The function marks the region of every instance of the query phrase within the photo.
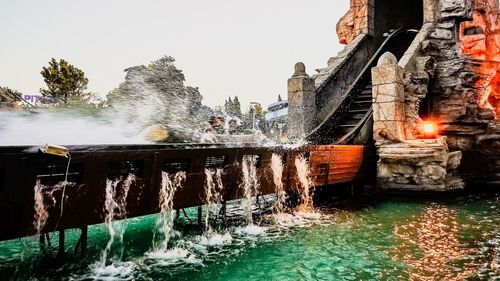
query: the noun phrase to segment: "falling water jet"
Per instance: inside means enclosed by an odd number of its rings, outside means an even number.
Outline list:
[[[34,220],[33,224],[37,234],[41,234],[41,232],[45,225],[48,219],[49,215],[47,208],[44,201],[44,196],[43,194],[46,187],[40,183],[40,180],[38,179],[34,188]]]
[[[302,189],[300,195],[300,204],[297,208],[298,212],[310,213],[314,212],[313,200],[311,195],[314,184],[310,178],[310,169],[308,161],[303,155],[300,155],[295,158],[295,164],[297,172],[297,176]]]
[[[75,186],[75,183],[64,181],[58,183],[54,185],[49,186],[41,184],[40,178],[39,180],[38,178],[34,187],[34,218],[33,225],[35,230],[37,234],[41,234],[49,218],[49,214],[48,209],[56,205],[56,199],[53,192],[59,191],[63,191],[61,199],[61,205],[60,217],[62,217],[62,202],[65,200],[64,191],[65,188],[71,186]]]
[[[156,244],[155,239],[156,231],[153,237],[153,247],[154,251],[163,251],[163,252],[167,250],[169,241],[172,234],[175,215],[173,208],[173,202],[174,196],[177,190],[182,187],[186,179],[186,172],[180,171],[172,176],[165,172],[162,172],[162,180],[161,187],[159,195],[159,203],[160,213],[157,219],[156,224],[157,231],[163,235],[163,240],[158,244]]]
[[[104,208],[105,215],[105,221],[109,234],[110,238],[104,250],[102,251],[99,263],[99,267],[102,268],[106,267],[106,263],[108,256],[111,252],[111,248],[117,238],[119,247],[119,252],[117,256],[117,260],[121,260],[123,253],[123,237],[125,228],[123,224],[117,225],[114,223],[116,219],[124,219],[126,216],[126,202],[129,189],[132,183],[134,183],[136,179],[135,175],[130,174],[123,180],[121,178],[113,181],[108,179],[106,182],[106,192]]]
[[[273,153],[271,159],[271,169],[273,173],[273,181],[275,185],[276,202],[274,203],[273,210],[274,214],[279,214],[283,213],[284,205],[286,198],[286,194],[284,189],[284,185],[282,180],[283,172],[283,162],[281,156]]]
[[[242,160],[242,177],[243,175],[241,186],[244,192],[244,196],[241,202],[243,210],[243,214],[247,225],[253,225],[252,210],[252,196],[258,194],[259,185],[257,177],[257,171],[256,166],[257,160],[257,156],[253,155],[245,155]]]
[[[217,205],[221,203],[223,199],[222,196],[222,192],[224,187],[222,181],[223,169],[218,168],[216,169],[205,169],[205,177],[206,175],[205,184],[205,196],[204,200],[206,204],[205,223],[205,232],[208,233],[213,232],[209,223],[209,217],[211,212],[216,211]]]

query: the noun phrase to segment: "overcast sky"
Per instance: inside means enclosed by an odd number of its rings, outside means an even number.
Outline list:
[[[204,103],[211,106],[221,104],[229,96],[238,95],[245,109],[250,101],[259,101],[265,106],[277,99],[278,94],[286,97],[287,89],[286,82],[293,72],[293,65],[298,61],[305,62],[308,74],[314,74],[314,69],[326,66],[328,58],[335,55],[341,50],[334,27],[340,17],[348,10],[349,0],[256,0],[246,1],[224,0],[142,0],[43,0],[1,0],[0,8],[0,86],[7,86],[25,93],[36,93],[44,84],[39,70],[53,57],[63,58],[83,70],[89,79],[89,90],[106,94],[124,80],[124,68],[136,65],[146,64],[164,55],[174,56],[178,67],[183,70],[187,80],[187,85],[199,87],[204,99]]]

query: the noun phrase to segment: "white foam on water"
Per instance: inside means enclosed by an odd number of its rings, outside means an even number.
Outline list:
[[[233,240],[233,238],[229,232],[224,232],[226,233],[209,233],[196,237],[196,242],[204,246],[219,246],[231,244]]]
[[[287,213],[273,214],[272,217],[275,224],[281,227],[302,227],[307,226],[314,223],[320,223],[324,217],[321,213],[317,213],[297,212],[298,213],[291,214]]]
[[[134,280],[133,274],[136,268],[136,264],[132,262],[121,262],[111,263],[110,265],[104,266],[99,262],[97,262],[90,266],[91,271],[89,275],[83,276],[82,280],[89,278],[93,280]]]
[[[156,260],[156,263],[153,265],[165,266],[183,263],[197,264],[201,264],[201,261],[192,253],[188,250],[184,248],[180,247],[175,247],[168,250],[163,250],[153,251],[146,253],[146,258]]]
[[[242,227],[239,227],[235,229],[235,233],[241,236],[259,236],[265,234],[267,228],[252,224]]]

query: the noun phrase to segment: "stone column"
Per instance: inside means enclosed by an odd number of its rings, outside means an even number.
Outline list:
[[[424,23],[428,23],[433,22],[437,20],[437,5],[438,1],[436,0],[425,0],[423,1],[424,15]]]
[[[313,118],[316,109],[315,106],[315,80],[308,75],[305,70],[305,66],[301,61],[295,65],[295,72],[292,77],[288,81],[288,101],[289,105],[288,110],[288,135],[290,139],[297,139],[302,138],[311,130]]]
[[[372,68],[373,102],[373,116],[374,120],[373,137],[377,143],[385,141],[402,142],[405,138],[405,133],[404,125],[405,121],[404,98],[403,69],[397,63],[396,57],[392,54],[388,52],[381,56],[376,67]]]

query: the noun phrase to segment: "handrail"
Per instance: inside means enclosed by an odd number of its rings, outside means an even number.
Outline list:
[[[358,123],[354,128],[341,138],[333,143],[336,145],[343,143],[346,141],[350,140],[358,130],[360,128],[365,124],[368,119],[372,116],[373,112],[373,108],[371,107],[369,110]]]
[[[367,71],[371,70],[373,64],[380,54],[384,49],[387,44],[391,39],[402,31],[403,31],[403,26],[394,31],[390,34],[388,36],[381,45],[369,61],[362,70],[355,80],[344,94],[340,98],[341,102],[336,105],[328,114],[320,124],[314,129],[306,135],[306,138],[309,138],[318,132],[330,119],[339,109],[345,102],[350,93],[354,90],[357,85],[364,77]]]

